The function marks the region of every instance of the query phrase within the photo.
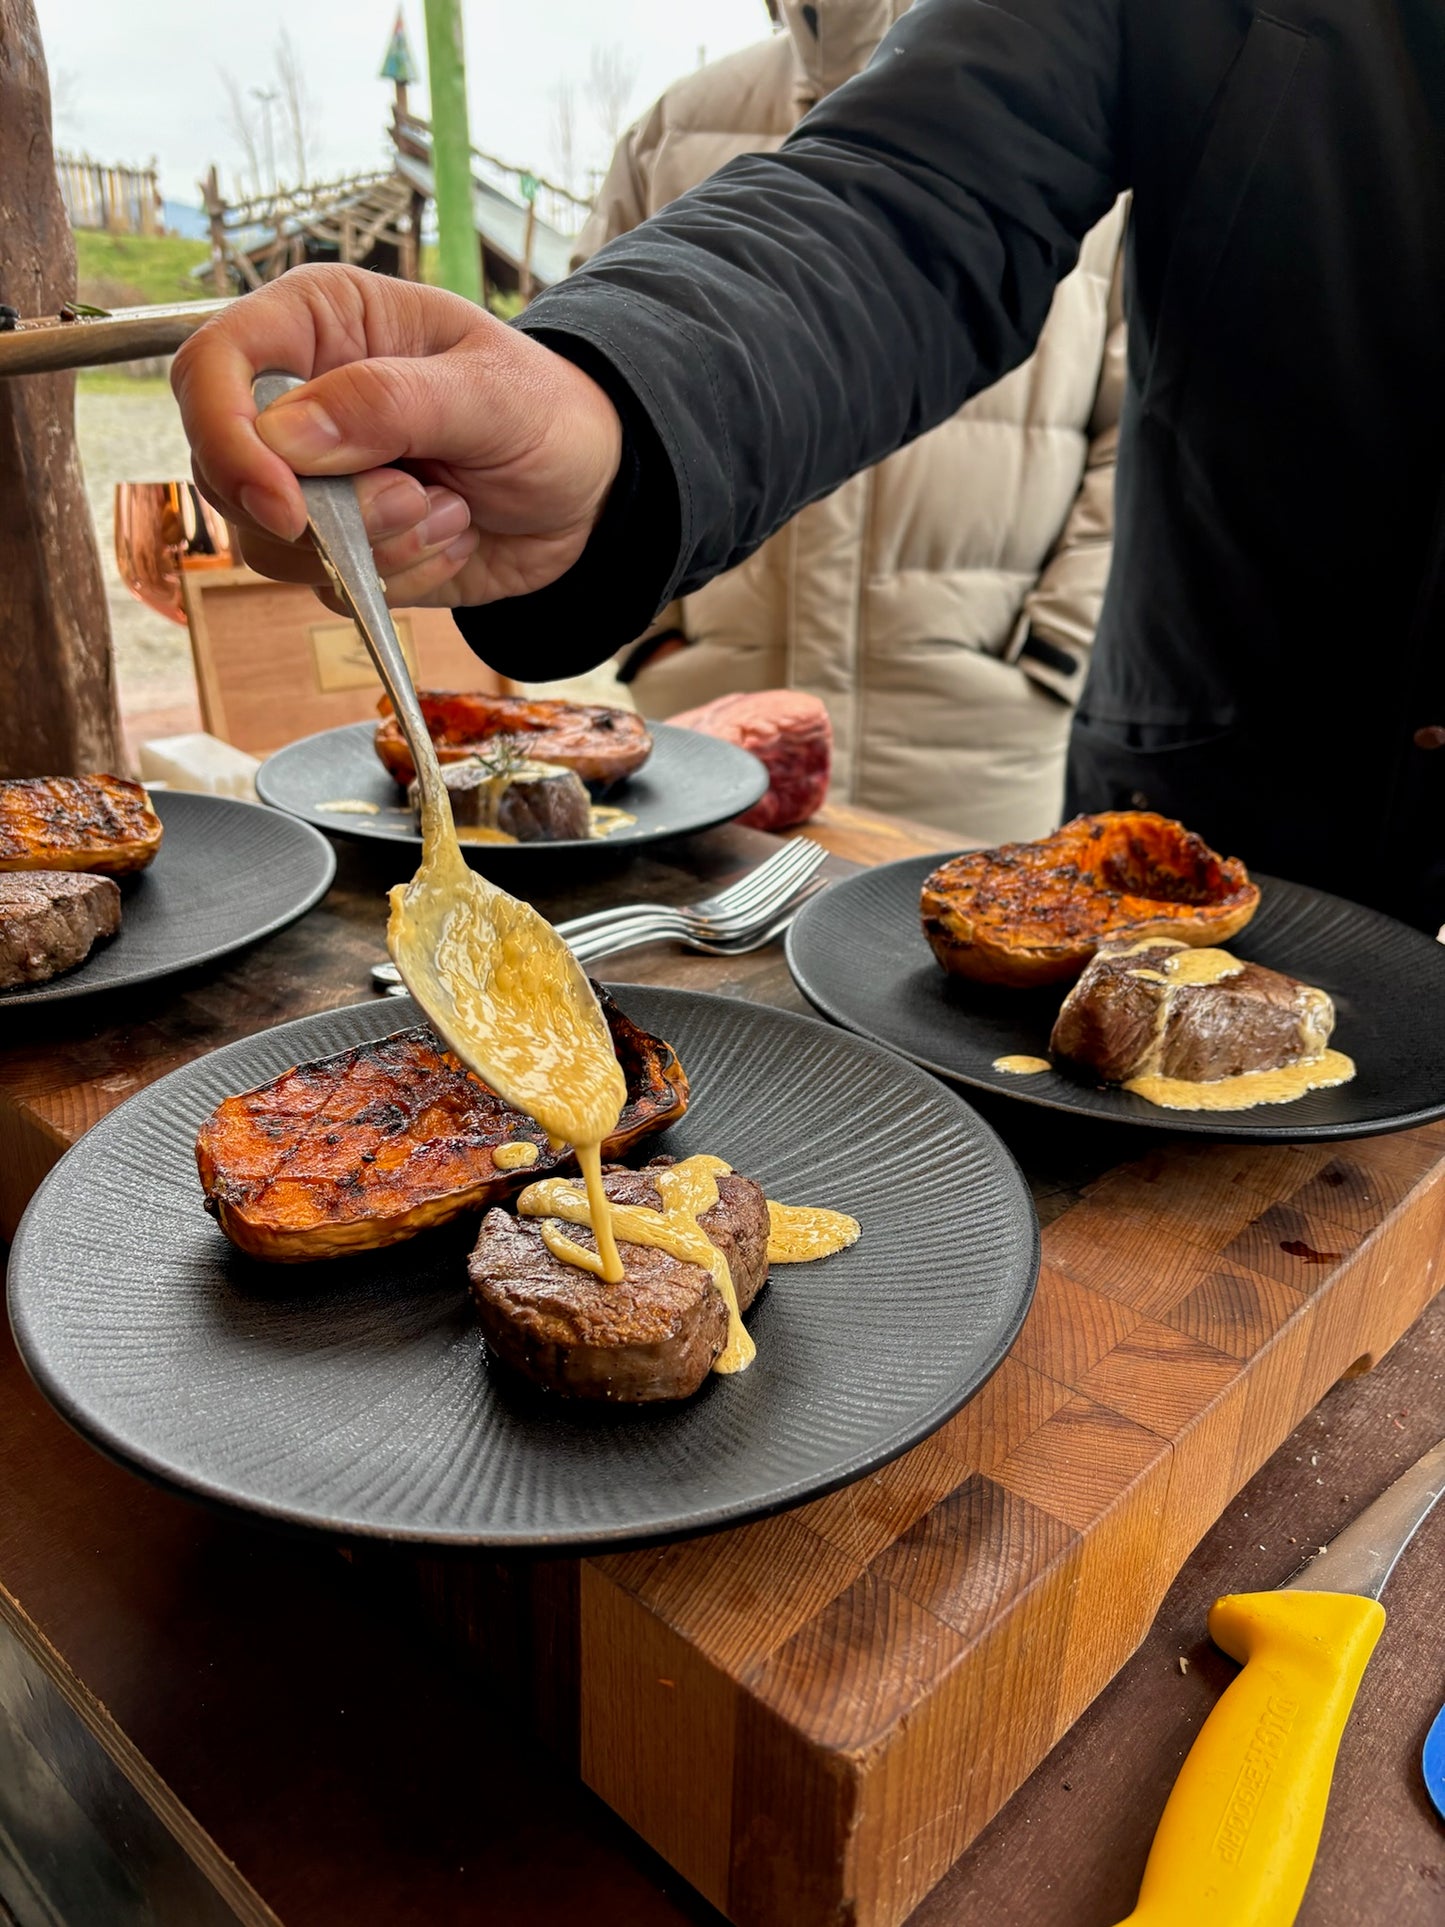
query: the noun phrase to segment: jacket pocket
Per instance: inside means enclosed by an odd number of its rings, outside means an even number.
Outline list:
[[[1144,411],[1178,421],[1182,413],[1193,353],[1223,258],[1309,41],[1306,31],[1261,12],[1254,16],[1242,46],[1221,87],[1200,157],[1182,202],[1161,288],[1154,343],[1144,383]]]

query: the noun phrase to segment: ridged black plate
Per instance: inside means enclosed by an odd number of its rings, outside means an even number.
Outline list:
[[[1253,921],[1227,945],[1232,953],[1324,988],[1335,1002],[1338,1020],[1333,1042],[1356,1061],[1357,1077],[1346,1085],[1309,1094],[1290,1103],[1233,1113],[1165,1111],[1122,1089],[1094,1086],[1059,1071],[1023,1076],[994,1070],[994,1059],[1009,1054],[1044,1055],[1064,989],[1020,992],[970,985],[941,971],[921,931],[919,905],[922,881],[945,856],[913,857],[850,877],[806,904],[787,934],[787,959],[796,984],[814,1007],[855,1033],[883,1043],[942,1076],[1048,1108],[1159,1129],[1252,1140],[1298,1140],[1368,1135],[1406,1129],[1445,1114],[1445,946],[1383,914],[1299,885],[1256,875],[1263,898]]]
[[[605,802],[633,814],[637,820],[600,838],[465,847],[469,859],[491,868],[558,856],[624,850],[703,830],[729,820],[757,804],[769,785],[764,765],[744,749],[694,731],[654,723],[652,755],[637,773],[608,791]],[[256,778],[258,794],[267,802],[333,835],[404,844],[420,852],[420,836],[404,795],[374,754],[374,723],[337,727],[294,742],[267,758]],[[341,800],[377,804],[377,815],[323,811],[316,805]]]
[[[161,848],[149,869],[121,881],[123,925],[114,939],[98,946],[77,969],[39,985],[0,990],[0,1011],[115,991],[209,962],[278,931],[315,905],[331,885],[336,859],[329,844],[306,825],[255,804],[204,794],[157,790],[150,799],[165,828]]]
[[[1031,1201],[1009,1153],[960,1098],[892,1054],[812,1020],[727,999],[628,985],[616,993],[632,1017],[675,1045],[692,1080],[694,1107],[661,1147],[724,1156],[784,1201],[841,1207],[861,1219],[862,1241],[826,1262],[778,1268],[749,1317],[759,1356],[743,1376],[712,1380],[685,1406],[596,1412],[531,1393],[485,1357],[465,1288],[466,1231],[318,1267],[263,1267],[236,1253],[202,1210],[192,1151],[197,1127],[217,1102],[291,1066],[418,1021],[410,1002],[392,999],[304,1019],[226,1047],[165,1077],[92,1127],[42,1185],[19,1229],[9,1265],[11,1316],[24,1359],[43,1391],[80,1432],[127,1464],[193,1494],[326,1531],[500,1547],[601,1545],[654,1540],[752,1518],[818,1494],[884,1463],[937,1427],[989,1376],[1015,1336],[1032,1295],[1039,1241]]]

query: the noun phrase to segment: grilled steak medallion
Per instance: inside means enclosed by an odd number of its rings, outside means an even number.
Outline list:
[[[426,1027],[418,1027],[292,1069],[253,1091],[228,1099],[202,1124],[196,1154],[206,1206],[231,1241],[255,1257],[278,1262],[299,1262],[397,1243],[425,1229],[499,1202],[538,1177],[574,1168],[570,1150],[553,1153],[540,1129],[463,1068]],[[684,1114],[688,1098],[687,1076],[669,1046],[638,1027],[599,989],[627,1086],[628,1103],[603,1155],[614,1157]],[[536,1146],[536,1162],[504,1171],[493,1160],[498,1146],[519,1140]]]
[[[621,1403],[686,1399],[699,1389],[727,1341],[727,1310],[708,1270],[655,1248],[618,1240],[625,1278],[616,1285],[553,1257],[542,1240],[541,1221],[497,1209],[486,1214],[469,1266],[473,1295],[486,1341],[495,1354],[539,1385],[563,1395]],[[719,1202],[697,1221],[727,1258],[740,1310],[746,1313],[767,1278],[768,1207],[759,1185],[734,1173],[717,1176]],[[659,1210],[663,1202],[650,1175],[673,1160],[660,1159],[638,1171],[612,1169],[603,1174],[606,1193],[614,1203]],[[568,1226],[568,1237],[595,1250],[590,1230]]]
[[[923,884],[921,907],[924,934],[946,972],[984,983],[1028,987],[1074,980],[1101,945],[1152,937],[1175,939],[1190,945],[1218,945],[1236,935],[1254,914],[1260,895],[1238,859],[1222,859],[1196,835],[1157,813],[1114,812],[1076,818],[1048,838],[960,854],[929,875]]]
[[[417,695],[425,722],[443,765],[483,753],[500,738],[507,737],[526,758],[573,770],[587,785],[604,786],[617,782],[639,768],[651,753],[652,741],[643,718],[626,709],[545,699],[495,697],[473,692],[420,691]],[[399,725],[384,698],[374,744],[380,759],[399,786],[409,787],[416,773]]]
[[[111,774],[89,776],[0,780],[0,871],[41,870],[80,870],[117,877],[146,867],[154,858],[162,841],[163,828],[142,785]]]
[[[520,842],[586,839],[591,835],[591,806],[587,791],[576,772],[556,766],[521,762],[514,772],[498,774],[496,768],[480,758],[443,764],[443,779],[450,796],[454,821],[459,831],[475,827],[500,831]],[[407,792],[412,809],[420,810],[420,785],[413,780]]]
[[[118,886],[108,878],[70,871],[30,871],[0,875],[0,989],[44,982],[77,966],[89,955],[96,941],[113,936],[121,925],[121,901]]]
[[[1207,1083],[1253,1071],[1272,1070],[1320,1056],[1334,1028],[1334,1007],[1325,992],[1249,962],[1211,982],[1177,981],[1168,976],[1169,960],[1188,947],[1169,941],[1101,950],[1062,1005],[1051,1039],[1052,1051],[1109,1083],[1122,1084],[1144,1075]]]

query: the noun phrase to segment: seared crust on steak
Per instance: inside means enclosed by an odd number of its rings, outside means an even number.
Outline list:
[[[554,1154],[534,1121],[510,1107],[444,1049],[429,1029],[420,1026],[289,1070],[266,1085],[224,1101],[202,1125],[195,1150],[206,1206],[231,1241],[258,1259],[299,1262],[386,1246],[507,1198],[535,1178],[576,1168],[570,1149]],[[603,1153],[613,1158],[683,1115],[688,1101],[687,1077],[671,1048],[636,1025],[598,988],[627,1086],[627,1105]],[[522,1139],[537,1147],[537,1162],[514,1170],[499,1171],[492,1156],[499,1145]]]
[[[1251,920],[1260,895],[1238,859],[1223,859],[1179,823],[1150,812],[1112,812],[1076,818],[1049,837],[956,856],[925,878],[920,907],[924,933],[942,967],[951,974],[990,984],[1030,987],[1073,980],[1100,946],[1158,936],[1195,946],[1224,944]]]
[[[630,710],[550,699],[506,698],[471,692],[418,691],[418,700],[440,761],[445,764],[484,752],[500,737],[508,737],[527,758],[571,769],[587,784],[601,787],[618,781],[640,767],[651,753],[653,742],[643,719]],[[416,774],[406,742],[385,698],[374,742],[379,758],[399,785],[409,787]]]
[[[727,1310],[708,1270],[658,1249],[618,1240],[625,1278],[616,1285],[553,1257],[542,1240],[541,1221],[494,1209],[486,1215],[469,1266],[473,1295],[487,1342],[495,1354],[537,1384],[563,1395],[616,1402],[650,1402],[688,1398],[701,1386],[727,1341]],[[740,1309],[747,1311],[767,1277],[768,1210],[764,1194],[754,1182],[735,1173],[718,1175],[719,1202],[698,1221],[728,1262]],[[603,1185],[613,1202],[658,1210],[663,1202],[650,1174],[674,1161],[665,1157],[638,1171],[608,1170]],[[568,1237],[595,1250],[589,1229],[567,1226]]]
[[[43,870],[77,870],[116,877],[144,868],[155,858],[164,832],[142,785],[117,776],[103,774],[91,776],[0,780],[0,871]]]
[[[84,962],[97,941],[114,935],[121,925],[120,889],[111,879],[72,871],[29,871],[0,875],[0,989],[44,982]]]
[[[1251,963],[1212,983],[1170,982],[1166,973],[1167,960],[1185,946],[1166,942],[1099,952],[1064,1002],[1054,1027],[1050,1046],[1056,1055],[1086,1069],[1105,1082],[1119,1084],[1144,1074],[1205,1083],[1254,1071],[1275,1069],[1320,1055],[1334,1027],[1334,1009],[1326,993],[1285,975]]]

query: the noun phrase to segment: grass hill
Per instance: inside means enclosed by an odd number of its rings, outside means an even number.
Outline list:
[[[172,236],[138,236],[79,230],[75,234],[78,268],[77,296],[83,303],[103,307],[154,305],[204,297],[213,292],[205,281],[191,278],[191,269],[209,260],[209,243]]]

